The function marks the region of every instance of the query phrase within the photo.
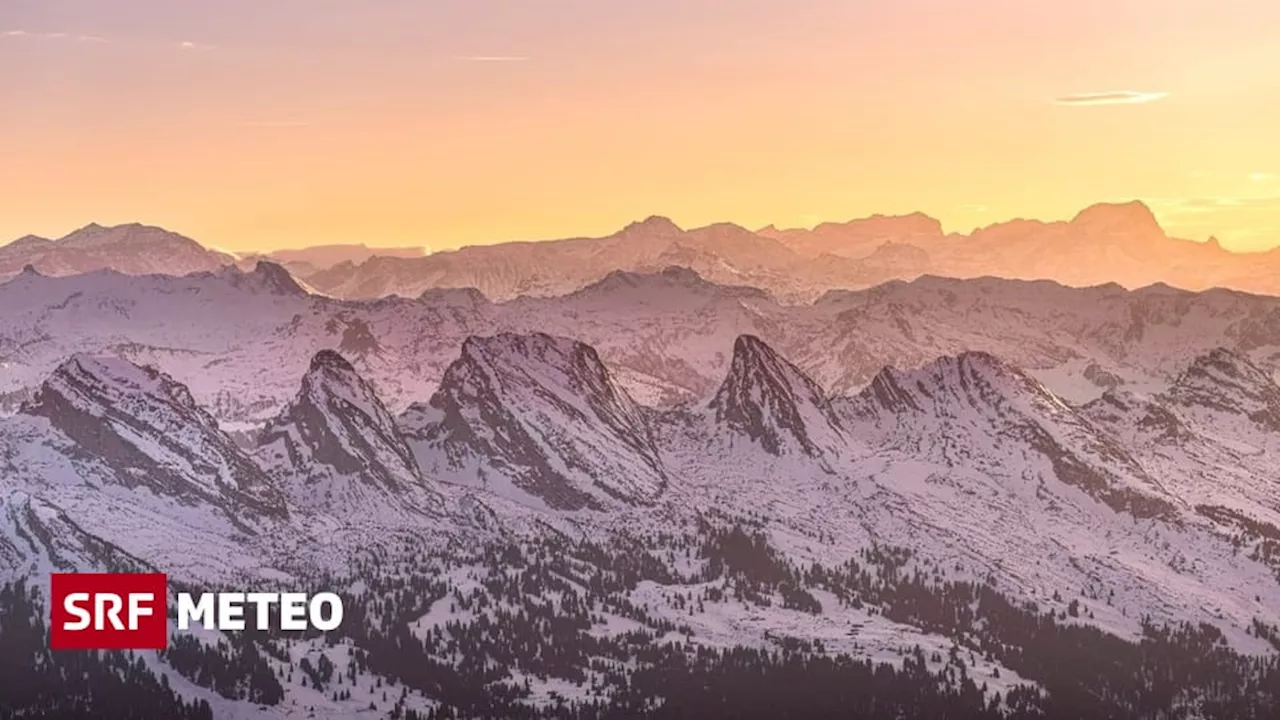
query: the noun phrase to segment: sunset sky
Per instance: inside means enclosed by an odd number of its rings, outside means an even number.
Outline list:
[[[1280,246],[1280,3],[1275,0],[499,0],[3,0],[0,4],[0,242],[28,233],[58,236],[91,221],[156,223],[223,249],[244,250],[343,242],[442,248],[502,240],[608,234],[631,220],[662,213],[685,227],[726,220],[746,225],[803,226],[879,213],[927,212],[958,232],[1013,217],[1065,218],[1094,201],[1144,199],[1173,234],[1200,240],[1214,233],[1232,250]]]

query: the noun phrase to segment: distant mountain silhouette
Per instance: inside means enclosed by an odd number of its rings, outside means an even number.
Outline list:
[[[204,247],[194,240],[161,228],[136,223],[107,227],[92,223],[56,240],[28,235],[0,247],[0,277],[16,276],[27,265],[47,276],[62,276],[109,269],[132,275],[157,274],[183,275],[194,272],[214,270],[234,262],[234,257]]]
[[[45,275],[65,275],[107,268],[130,274],[160,273],[180,275],[236,262],[248,270],[261,258],[278,262],[313,290],[339,298],[418,297],[430,290],[474,288],[494,302],[522,296],[562,296],[599,282],[615,271],[650,274],[672,267],[686,267],[714,284],[762,288],[785,302],[810,302],[832,289],[856,289],[929,275],[963,278],[1047,279],[1078,287],[1116,283],[1131,289],[1161,283],[1193,291],[1221,287],[1268,294],[1280,292],[1280,251],[1245,254],[1228,252],[1215,240],[1197,242],[1169,237],[1145,203],[1133,202],[1093,204],[1065,222],[1016,219],[980,228],[968,234],[944,233],[939,221],[922,213],[894,216],[877,215],[842,223],[823,223],[811,229],[781,229],[771,226],[755,231],[726,222],[686,230],[663,216],[652,216],[604,237],[504,243],[427,254],[423,248],[378,248],[361,245],[332,245],[233,257],[200,247],[195,241],[157,228],[131,224],[107,229],[93,224],[57,241],[28,235],[0,248],[0,277],[16,275],[27,264]]]
[[[361,264],[375,257],[420,258],[429,253],[426,247],[372,247],[362,244],[333,244],[280,250],[244,255],[240,258],[242,266],[249,265],[260,259],[269,260],[280,264],[299,277],[304,277],[344,263]]]

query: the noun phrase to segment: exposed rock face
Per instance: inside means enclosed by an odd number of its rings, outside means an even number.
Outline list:
[[[196,404],[187,388],[154,368],[137,366],[122,359],[76,355],[61,365],[43,385],[33,400],[22,409],[25,414],[43,417],[88,453],[114,469],[117,481],[131,487],[144,486],[157,493],[216,505],[235,518],[243,514],[277,516],[287,514],[282,500],[265,475],[218,425],[214,418]]]
[[[934,457],[951,466],[970,466],[980,469],[1004,456],[1019,467],[1036,459],[1048,462],[1050,474],[1067,485],[1077,487],[1115,510],[1141,517],[1170,517],[1175,510],[1169,494],[1117,442],[1026,374],[988,353],[970,352],[943,358],[915,371],[884,369],[862,393],[841,406],[855,430],[886,445],[915,456]]]
[[[791,363],[782,358],[756,336],[744,335],[736,339],[729,373],[709,404],[716,423],[759,444],[767,452],[776,456],[795,450],[814,457],[836,450],[843,441],[840,423],[822,389]]]
[[[427,490],[413,454],[397,431],[395,420],[371,387],[339,353],[325,349],[314,356],[296,399],[259,436],[259,457],[293,480],[289,490],[297,502],[340,514],[367,512],[371,501],[380,506],[402,504],[425,511],[432,504],[433,494]]]
[[[413,409],[404,422],[415,441],[455,470],[476,463],[482,475],[498,473],[508,477],[519,489],[554,507],[566,509],[598,508],[607,498],[628,503],[650,503],[661,493],[667,482],[644,413],[614,381],[592,347],[574,341],[542,334],[524,335],[505,334],[492,337],[471,337],[464,344],[461,357],[449,367],[429,406]]]

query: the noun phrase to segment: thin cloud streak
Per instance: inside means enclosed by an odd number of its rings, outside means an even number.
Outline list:
[[[467,56],[454,56],[454,60],[469,62],[525,62],[530,59],[525,56],[477,55],[471,55]]]
[[[112,42],[110,39],[98,35],[61,32],[37,32],[20,29],[13,29],[0,32],[0,37],[4,38],[57,41],[65,41],[106,44]],[[214,46],[184,40],[165,43],[184,50],[213,50]]]
[[[4,31],[0,36],[11,38],[23,38],[47,40],[68,40],[76,42],[86,42],[103,43],[107,42],[105,38],[99,36],[86,34],[75,34],[63,32],[34,32],[18,29]]]
[[[1057,97],[1053,100],[1057,104],[1067,106],[1092,106],[1130,104],[1144,104],[1160,100],[1170,96],[1167,92],[1111,91],[1105,92],[1081,93]]]
[[[238,123],[237,127],[248,128],[286,129],[295,128],[302,128],[309,127],[311,123],[304,121],[285,120],[269,121],[249,121]]]
[[[1148,204],[1168,214],[1200,214],[1231,210],[1250,209],[1280,209],[1280,195],[1258,195],[1256,196],[1223,197],[1161,198],[1147,199]]]

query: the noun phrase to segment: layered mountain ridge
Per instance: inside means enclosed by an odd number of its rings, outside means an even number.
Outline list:
[[[473,290],[432,290],[415,299],[389,298],[371,302],[345,301],[307,293],[276,266],[264,263],[252,273],[234,269],[179,278],[164,276],[132,277],[109,271],[52,278],[33,271],[0,284],[0,303],[8,313],[0,332],[0,414],[15,411],[66,358],[77,353],[119,355],[139,364],[160,366],[188,387],[202,406],[237,430],[252,431],[277,415],[297,394],[297,383],[317,351],[336,347],[372,382],[393,414],[431,397],[467,337],[535,333],[578,338],[592,346],[610,367],[613,381],[641,404],[670,407],[713,396],[729,369],[735,338],[751,334],[776,349],[831,395],[860,392],[884,366],[919,367],[942,355],[987,350],[1024,369],[1060,397],[1082,404],[1116,388],[1145,391],[1169,386],[1194,358],[1220,346],[1242,355],[1266,373],[1280,368],[1280,300],[1221,290],[1195,293],[1157,286],[1130,292],[1116,285],[1073,289],[1046,281],[958,280],[928,276],[860,291],[833,291],[811,305],[787,305],[751,287],[718,285],[686,268],[668,268],[651,275],[615,272],[598,283],[563,297],[491,303]]]
[[[759,286],[787,302],[809,302],[830,290],[866,288],[896,279],[909,280],[928,273],[961,278],[993,277],[1047,279],[1081,287],[1117,282],[1130,289],[1160,283],[1192,290],[1226,287],[1253,292],[1280,292],[1275,279],[1280,257],[1276,252],[1244,254],[1229,253],[1214,239],[1201,243],[1168,237],[1147,204],[1134,201],[1091,205],[1069,220],[1051,222],[1017,219],[981,227],[968,234],[944,233],[938,220],[921,213],[822,223],[811,229],[780,229],[770,226],[754,232],[729,222],[685,229],[661,215],[634,222],[608,237],[501,243],[430,253],[421,248],[371,248],[360,245],[319,247],[235,257],[203,248],[189,238],[139,224],[106,228],[93,224],[55,241],[29,235],[0,247],[0,277],[15,275],[26,265],[53,276],[110,268],[129,274],[165,273],[180,275],[237,263],[246,269],[259,260],[278,262],[315,291],[339,298],[366,299],[391,296],[416,297],[430,289],[475,288],[494,301],[564,295],[596,282],[615,270],[650,274],[672,265],[688,267],[719,284]]]
[[[234,256],[206,248],[190,238],[157,227],[134,223],[108,227],[92,223],[56,240],[28,235],[0,247],[0,277],[12,276],[28,265],[46,275],[67,275],[110,269],[130,275],[161,274],[182,275],[195,272],[213,271],[235,262]]]
[[[291,401],[260,433],[256,453],[243,452],[172,376],[118,358],[75,355],[57,368],[22,415],[0,419],[0,456],[7,462],[0,528],[0,567],[17,576],[53,567],[145,562],[187,583],[325,575],[328,583],[348,582],[359,629],[330,640],[294,641],[306,657],[410,652],[407,638],[466,631],[475,642],[519,612],[568,614],[598,649],[616,641],[656,648],[636,627],[668,634],[676,621],[688,641],[770,647],[772,633],[818,639],[857,654],[921,645],[940,655],[964,638],[907,613],[878,591],[839,589],[849,556],[875,547],[900,558],[885,578],[957,574],[1020,602],[1046,603],[1055,614],[1119,638],[1141,637],[1147,622],[1210,622],[1228,648],[1267,653],[1254,622],[1280,622],[1280,565],[1266,549],[1280,530],[1265,465],[1279,448],[1259,412],[1278,391],[1270,377],[1240,355],[1216,348],[1187,364],[1176,384],[1144,401],[1180,418],[1191,437],[1174,465],[1139,438],[1110,429],[1130,421],[1100,411],[1128,391],[1115,391],[1083,407],[1065,401],[1016,365],[987,352],[939,357],[913,370],[882,369],[860,393],[831,394],[757,335],[738,334],[717,390],[670,409],[634,401],[593,346],[559,335],[508,332],[464,339],[430,399],[395,418],[357,364],[330,348],[313,353]],[[348,714],[354,709],[286,679],[286,661],[270,660],[285,697]],[[1229,419],[1255,428],[1260,457],[1214,433]],[[606,600],[590,619],[564,600],[576,586]],[[404,679],[404,699],[428,708],[444,690]],[[226,507],[240,514],[260,505],[272,511],[250,528],[223,522]],[[224,697],[221,712],[269,716],[275,710]],[[985,676],[1023,683],[1018,672],[994,657]],[[517,588],[494,613],[484,607],[497,587]],[[495,567],[470,558],[468,547],[493,548]],[[480,648],[457,636],[457,653],[476,662]],[[846,638],[852,624],[875,629],[853,643]],[[1216,475],[1215,502],[1206,500],[1202,480]],[[374,676],[360,668],[356,688],[376,687]],[[545,562],[557,562],[558,574],[539,581]],[[186,674],[177,673],[181,692],[197,692]],[[568,580],[591,566],[606,574]],[[622,559],[609,562],[601,547],[611,547]],[[741,569],[718,575],[716,562]],[[578,643],[566,629],[555,642]]]

